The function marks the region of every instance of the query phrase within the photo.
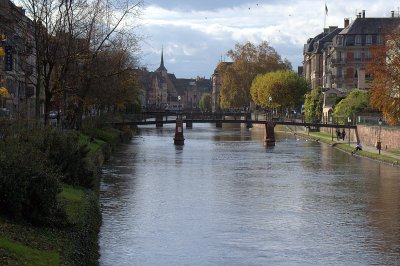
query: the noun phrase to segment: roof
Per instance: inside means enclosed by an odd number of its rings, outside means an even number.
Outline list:
[[[163,49],[162,48],[161,58],[160,67],[155,71],[167,71],[167,70],[164,65],[163,53]]]
[[[348,35],[367,35],[372,34],[370,35],[378,34],[385,30],[389,30],[389,29],[394,27],[400,25],[400,18],[396,17],[375,18],[371,18],[367,17],[368,18],[357,18],[347,27],[340,32],[341,35],[347,34]]]
[[[305,43],[304,53],[322,53],[322,49],[323,49],[325,44],[327,43],[331,43],[332,42],[334,37],[340,33],[343,29],[344,28],[336,28],[338,27],[334,28],[328,32],[323,32],[319,34],[313,38],[310,38],[307,43],[306,45]]]

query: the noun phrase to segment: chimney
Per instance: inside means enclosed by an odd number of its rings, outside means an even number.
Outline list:
[[[365,10],[362,10],[362,18],[365,18]]]
[[[395,11],[391,11],[391,17],[394,18]]]
[[[333,32],[333,31],[339,27],[336,26],[329,26],[329,33]]]
[[[349,25],[349,18],[345,18],[344,21],[344,28],[348,27]]]
[[[359,12],[357,16],[357,18],[361,18],[361,12]]]

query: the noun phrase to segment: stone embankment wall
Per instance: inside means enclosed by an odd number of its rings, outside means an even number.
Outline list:
[[[396,127],[391,127],[381,126],[381,133],[380,137],[382,145],[382,149],[400,149],[400,128]],[[371,126],[359,125],[357,126],[359,137],[362,143],[369,146],[374,146],[378,140],[379,136],[379,126]]]
[[[395,127],[381,126],[381,135],[380,137],[382,145],[382,149],[389,149],[400,150],[400,127]],[[376,142],[378,141],[379,135],[379,126],[357,125],[357,129],[359,138],[361,142],[361,144],[369,146],[376,146]],[[351,129],[350,132],[350,141],[353,143],[357,141],[356,137],[355,130]],[[330,133],[332,133],[331,128],[320,128],[320,131]],[[349,129],[345,129],[346,134],[346,138],[345,142],[348,141]],[[334,137],[336,136],[335,129],[333,131]]]

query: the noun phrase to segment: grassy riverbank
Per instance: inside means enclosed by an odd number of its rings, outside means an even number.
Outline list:
[[[400,167],[400,160],[398,157],[400,151],[394,150],[386,151],[385,154],[379,154],[375,151],[373,152],[369,149],[364,149],[355,153],[354,154],[355,147],[347,143],[349,142],[345,142],[337,141],[334,137],[332,141],[332,137],[331,134],[323,132],[314,132],[306,133],[301,131],[296,133],[297,135],[303,137],[301,138],[309,139],[314,141],[326,143],[331,145],[331,146],[341,150],[354,156],[358,156],[367,158]]]
[[[88,166],[97,169],[96,183],[93,189],[63,184],[61,192],[57,194],[56,201],[65,213],[65,220],[61,224],[49,225],[35,225],[22,219],[12,219],[0,214],[0,265],[98,265],[98,234],[101,222],[98,194],[99,169],[104,160],[110,155],[112,149],[119,143],[130,138],[131,134],[129,131],[121,131],[113,129],[102,130],[94,129],[88,135],[80,134],[79,141],[87,144],[90,150],[87,156]]]

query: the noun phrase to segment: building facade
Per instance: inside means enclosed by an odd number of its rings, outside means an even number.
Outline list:
[[[304,46],[303,55],[304,59],[303,64],[303,73],[305,80],[309,82],[311,86],[311,89],[316,89],[325,85],[324,78],[325,74],[328,70],[326,67],[326,57],[324,56],[324,52],[329,45],[331,45],[334,37],[344,29],[335,26],[330,27],[323,30],[325,31],[312,38],[308,39],[307,43]]]
[[[34,48],[33,25],[32,21],[25,15],[25,11],[8,0],[0,0],[0,36],[1,40],[0,48],[2,51],[0,54],[0,87],[7,89],[7,94],[0,97],[0,108],[7,111],[12,117],[27,119],[33,118],[35,113],[35,88],[34,84],[36,68],[36,60]]]
[[[171,105],[182,104],[185,109],[195,109],[199,108],[199,103],[203,94],[206,93],[211,93],[211,80],[204,77],[199,77],[187,79],[183,78],[176,78],[175,75],[168,72],[164,64],[164,56],[162,50],[160,65],[154,72],[149,72],[146,68],[139,70],[141,78],[141,97],[142,107],[146,109],[164,109]]]
[[[330,27],[320,34],[308,40],[304,47],[303,55],[304,55],[303,67],[304,71],[304,78],[311,83],[311,89],[321,88],[324,96],[323,115],[323,119],[329,119],[333,110],[335,102],[334,98],[343,97],[352,90],[357,89],[369,89],[372,78],[366,69],[366,65],[372,60],[371,52],[377,45],[381,45],[383,40],[384,34],[394,27],[400,26],[400,19],[393,10],[390,16],[379,18],[366,17],[365,11],[361,11],[352,22],[347,18],[344,19],[344,28]]]
[[[370,85],[371,77],[367,71],[366,66],[372,59],[371,53],[372,49],[378,45],[382,45],[383,38],[385,33],[394,27],[400,25],[400,18],[394,16],[394,11],[390,17],[376,18],[367,18],[363,10],[351,24],[348,19],[345,19],[344,29],[334,37],[333,42],[325,51],[326,68],[327,70],[325,74],[323,88],[335,88],[347,92],[356,89],[369,89]]]

